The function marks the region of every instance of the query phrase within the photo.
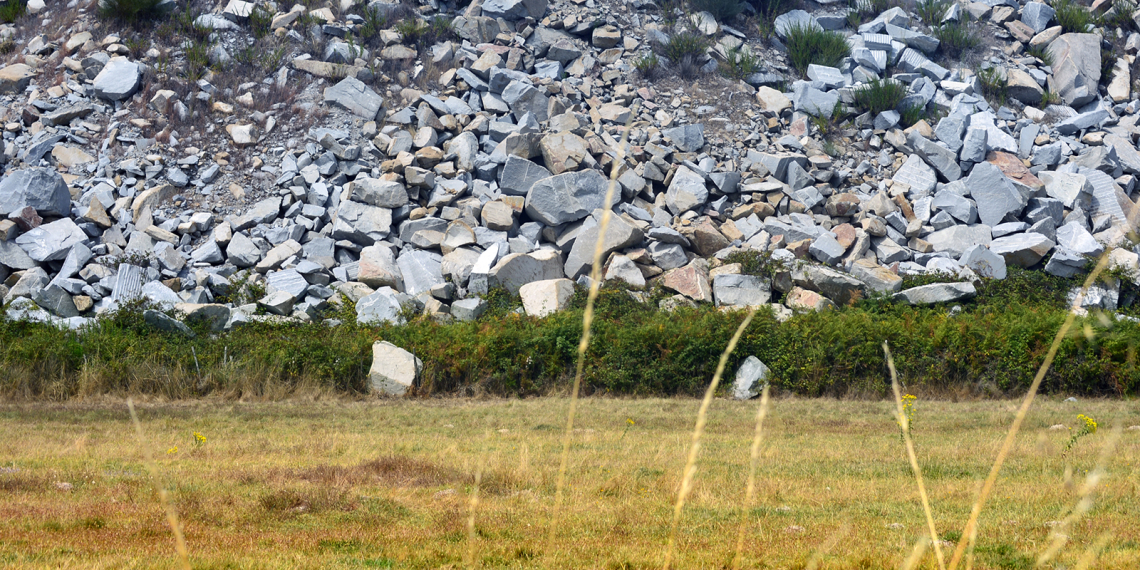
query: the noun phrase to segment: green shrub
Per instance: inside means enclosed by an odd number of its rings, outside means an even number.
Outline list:
[[[98,14],[105,19],[113,19],[126,22],[132,22],[140,20],[154,19],[163,15],[164,11],[160,4],[162,0],[98,0]]]
[[[656,53],[648,52],[633,60],[634,67],[641,76],[647,79],[651,79],[657,72],[660,68],[660,61]]]
[[[699,33],[682,32],[670,36],[666,42],[657,44],[654,48],[659,54],[667,59],[682,78],[689,79],[697,75],[701,61],[705,58],[706,52],[709,46],[709,40]]]
[[[1007,83],[1008,81],[1006,76],[998,67],[986,67],[978,71],[977,75],[983,89],[983,94],[987,97],[992,99],[999,104],[1004,104],[1006,99]]]
[[[1046,66],[1052,66],[1053,62],[1053,59],[1046,46],[1026,46],[1026,55],[1037,58],[1039,60]]]
[[[907,88],[903,83],[890,79],[880,80],[876,79],[869,83],[855,89],[854,94],[855,102],[858,107],[875,115],[885,111],[896,109],[907,93]]]
[[[838,67],[844,58],[850,54],[850,48],[845,38],[841,33],[823,30],[814,26],[806,26],[797,24],[790,27],[787,32],[786,45],[789,57],[792,64],[800,73],[804,73],[810,64],[814,64],[832,67]]]
[[[0,23],[14,23],[26,14],[26,0],[8,0],[0,5]]]
[[[274,15],[260,5],[256,4],[250,13],[250,24],[251,32],[255,39],[260,39],[272,33],[271,26]]]
[[[941,21],[950,5],[950,0],[918,0],[916,7],[916,11],[921,21],[928,26],[934,27],[940,25]]]
[[[726,53],[726,61],[722,62],[719,67],[721,75],[729,79],[742,80],[755,73],[759,72],[763,68],[758,58],[750,53],[745,53],[738,50],[731,50]]]
[[[1062,33],[1087,33],[1090,27],[1096,23],[1096,17],[1084,6],[1072,0],[1052,0],[1051,5],[1055,11],[1054,19],[1062,28]]]
[[[949,58],[959,58],[963,53],[978,47],[980,42],[971,24],[963,20],[956,22],[949,22],[933,28],[933,35],[940,41],[939,50],[943,55]]]
[[[734,18],[743,11],[744,5],[738,0],[689,0],[689,7],[691,12],[694,13],[705,11],[710,13],[715,17],[718,22],[728,22]]]
[[[782,13],[785,0],[751,0],[751,4],[755,9],[758,17],[757,22],[757,31],[760,37],[764,39],[770,38],[774,33],[774,20]]]
[[[900,122],[904,128],[912,126],[927,117],[926,109],[924,105],[918,104],[917,103],[900,109]]]
[[[1132,14],[1138,9],[1136,2],[1129,0],[1115,0],[1111,9],[1106,12],[1101,19],[1101,25],[1107,28],[1120,28],[1125,31],[1130,30],[1133,26]]]
[[[455,38],[451,19],[441,16],[437,16],[424,21],[411,17],[407,18],[396,24],[395,29],[404,38],[405,42],[413,44],[421,51],[439,42]]]

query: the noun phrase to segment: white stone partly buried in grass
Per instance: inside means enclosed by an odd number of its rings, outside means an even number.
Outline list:
[[[527,314],[531,316],[544,317],[556,312],[567,308],[574,293],[574,282],[565,278],[539,281],[524,284],[519,290],[520,296]]]
[[[768,382],[770,370],[764,363],[754,356],[748,356],[741,364],[736,373],[732,391],[733,398],[737,400],[746,400],[757,397]]]
[[[423,364],[421,360],[413,354],[386,341],[378,341],[373,344],[373,360],[369,375],[370,386],[375,391],[381,394],[395,396],[402,396],[414,385],[422,372]]]

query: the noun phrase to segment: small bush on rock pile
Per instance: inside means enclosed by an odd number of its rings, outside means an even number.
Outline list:
[[[1055,11],[1054,19],[1058,24],[1062,26],[1062,33],[1087,33],[1090,27],[1096,23],[1096,17],[1084,6],[1072,0],[1052,0],[1051,5]]]
[[[800,73],[804,73],[810,64],[814,64],[832,67],[838,67],[844,58],[850,54],[850,47],[842,33],[823,30],[815,26],[792,25],[788,31],[786,41],[787,51],[792,64]]]
[[[26,0],[9,0],[0,5],[0,23],[13,23],[26,14]]]
[[[731,20],[741,13],[745,6],[737,0],[690,0],[689,5],[690,11],[694,13],[705,11],[710,13],[715,17],[718,22],[726,22]]]
[[[696,75],[700,62],[705,56],[709,43],[705,37],[697,33],[687,32],[682,32],[673,35],[666,41],[655,46],[657,53],[666,58],[678,71],[681,76],[686,79]]]
[[[128,22],[133,22],[139,20],[154,19],[164,14],[161,5],[161,0],[99,0],[98,14],[105,19],[113,19]]]
[[[899,104],[906,95],[907,89],[905,85],[895,80],[881,80],[877,79],[854,91],[856,105],[874,115],[890,110],[896,109]]]

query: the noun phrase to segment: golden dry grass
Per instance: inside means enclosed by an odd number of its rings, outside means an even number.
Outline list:
[[[139,405],[141,423],[186,533],[194,568],[462,568],[469,551],[479,568],[660,568],[699,401],[690,399],[582,400],[571,445],[565,495],[552,552],[544,551],[558,471],[567,400],[321,401],[248,404],[216,401]],[[802,568],[818,553],[819,568],[899,568],[928,529],[890,402],[773,399],[765,421],[753,506],[747,514],[742,568]],[[0,407],[0,554],[4,568],[173,568],[178,564],[173,540],[122,401],[12,405]],[[1081,440],[1068,458],[1077,475],[1067,482],[1061,453],[1069,431],[1048,429],[1057,424],[1075,425],[1078,412],[1096,417],[1102,427],[1140,425],[1140,408],[1127,401],[1062,402],[1041,397],[1030,412],[980,522],[975,568],[1029,568],[1048,545],[1052,521],[1061,521],[1079,498],[1081,472],[1093,469],[1109,428]],[[938,402],[919,399],[912,433],[940,534],[955,540],[1016,412],[1017,401]],[[693,486],[680,522],[676,568],[726,567],[733,562],[758,404],[713,400]],[[1050,567],[1073,568],[1092,545],[1109,533],[1093,568],[1135,568],[1140,557],[1140,430],[1124,430],[1109,461],[1092,510],[1069,530],[1071,540]],[[467,536],[471,494],[482,465],[472,543]],[[937,568],[929,547],[918,568]],[[209,438],[201,448],[193,445],[194,430]]]

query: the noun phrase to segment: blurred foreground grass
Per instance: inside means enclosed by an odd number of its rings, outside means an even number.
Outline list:
[[[660,568],[674,501],[698,403],[691,399],[586,399],[581,404],[571,452],[567,500],[552,550],[545,545],[567,402],[556,397],[521,400],[307,401],[247,404],[216,400],[139,405],[143,429],[182,519],[194,568],[462,568],[470,551],[482,568]],[[820,568],[898,568],[926,527],[889,402],[790,398],[774,400],[766,423],[756,503],[748,514],[745,568],[803,568],[820,545],[835,542]],[[84,403],[0,406],[0,564],[6,568],[174,568],[174,542],[149,480],[124,403],[109,399]],[[1114,423],[1125,428],[1090,513],[1070,531],[1071,541],[1051,567],[1071,568],[1088,547],[1108,532],[1110,537],[1094,568],[1136,568],[1140,557],[1140,428],[1140,410],[1134,402],[1115,400],[1037,401],[982,519],[975,568],[1028,569],[1046,546],[1051,522],[1062,520]],[[955,541],[1018,405],[1010,401],[944,402],[917,399],[913,429],[940,535]],[[676,568],[721,568],[732,562],[757,404],[716,400],[711,409],[694,490],[683,517]],[[1079,441],[1066,459],[1061,454],[1071,432],[1056,425],[1078,427],[1078,413],[1095,417],[1102,430]],[[466,527],[476,472],[482,469],[473,543]],[[937,568],[929,550],[920,568]]]

